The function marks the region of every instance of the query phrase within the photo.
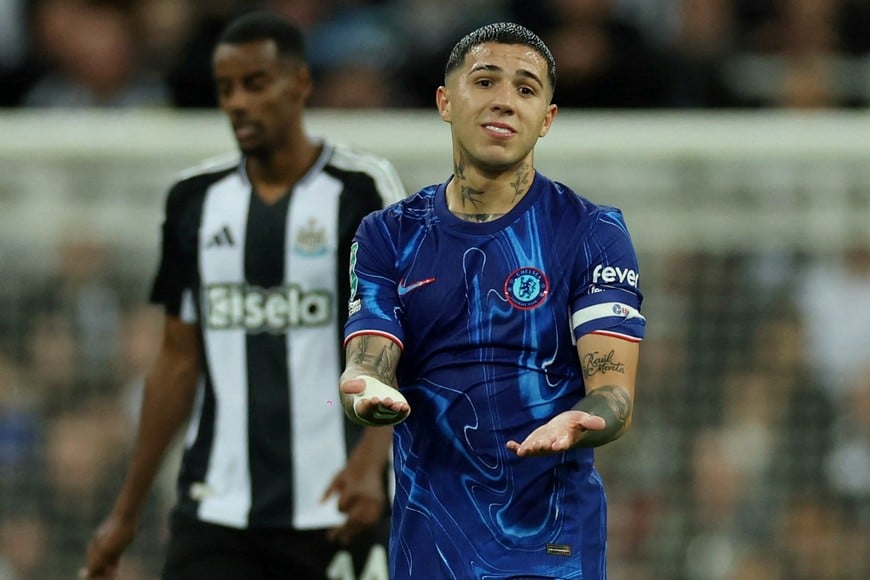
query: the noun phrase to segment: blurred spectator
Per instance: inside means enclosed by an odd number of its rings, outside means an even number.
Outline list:
[[[790,580],[785,575],[783,564],[767,546],[758,545],[744,549],[732,568],[721,580]]]
[[[859,378],[866,373],[867,356],[870,343],[870,247],[860,243],[855,243],[840,255],[822,256],[811,263],[799,274],[795,290],[795,299],[807,330],[807,346],[805,354],[816,373],[817,381],[829,391],[834,398],[838,398],[859,382]]]
[[[43,409],[50,414],[83,405],[93,393],[107,394],[117,392],[118,353],[124,285],[117,274],[118,268],[104,244],[83,234],[73,234],[61,240],[53,268],[33,286],[24,301],[29,325],[25,332],[24,371]]]
[[[73,240],[64,245],[57,267],[42,289],[29,298],[27,310],[32,323],[25,337],[29,344],[23,370],[0,356],[0,564],[0,580],[67,578],[79,567],[83,542],[105,509],[120,475],[119,465],[129,452],[134,416],[140,393],[136,388],[136,378],[154,359],[155,334],[160,335],[159,314],[142,307],[122,316],[119,309],[121,287],[108,272],[114,268],[102,246],[89,240]],[[157,576],[156,559],[147,555],[156,553],[165,538],[162,525],[167,503],[159,501],[147,509],[139,542],[121,571],[125,580],[143,580]],[[167,482],[159,491],[167,495],[172,486]],[[126,380],[131,381],[124,389],[119,386]]]
[[[27,43],[25,25],[26,20],[24,14],[25,4],[23,0],[0,0],[0,70],[8,70],[13,68],[24,60],[27,48]]]
[[[214,84],[212,76],[211,56],[214,45],[220,32],[233,16],[255,4],[249,0],[181,0],[188,4],[194,21],[188,26],[186,38],[176,41],[175,53],[172,63],[165,68],[164,75],[170,91],[172,104],[179,108],[215,108],[217,104],[214,92]]]
[[[271,0],[249,1],[227,0],[211,3],[200,0],[195,6],[196,24],[176,55],[176,62],[166,73],[174,105],[185,108],[212,108],[216,106],[211,75],[211,53],[218,34],[229,20],[237,14],[257,8],[263,8],[283,14],[299,25],[306,33],[306,47],[316,81],[316,88],[310,102],[311,107],[348,108],[363,108],[400,106],[404,103],[394,85],[392,76],[404,53],[388,9],[366,3],[346,2],[335,0]]]
[[[49,528],[46,521],[28,503],[27,507],[17,506],[5,511],[0,522],[0,580],[28,580],[47,577],[48,567],[45,563],[47,550],[47,539]]]
[[[725,81],[723,68],[734,48],[735,27],[734,8],[731,0],[677,0],[678,9],[675,32],[666,45],[669,62],[667,69],[668,105],[678,108],[719,108],[736,106],[736,98]]]
[[[34,10],[34,38],[39,57],[46,63],[47,71],[30,89],[23,99],[23,105],[37,107],[134,107],[167,105],[170,101],[167,88],[161,79],[147,72],[141,64],[133,0],[38,0]]]
[[[341,108],[346,109],[400,107],[403,102],[394,79],[394,72],[402,65],[405,54],[389,7],[361,2],[342,2],[334,0],[266,0],[265,7],[282,14],[301,24],[306,32],[306,50],[315,80],[315,88],[309,103],[312,108]]]
[[[618,0],[544,0],[535,3],[517,1],[511,2],[517,21],[536,31],[549,46],[559,64],[557,85],[554,100],[560,107],[573,108],[620,109],[627,108],[641,109],[667,106],[667,89],[663,56],[632,20],[622,17],[617,10]]]
[[[311,108],[358,109],[386,108],[400,106],[400,99],[396,89],[392,87],[393,81],[384,68],[365,63],[348,62],[321,72],[310,101]]]
[[[693,438],[689,466],[691,507],[681,524],[682,532],[673,538],[683,538],[678,550],[678,557],[682,559],[682,577],[694,580],[716,580],[727,577],[737,565],[739,554],[755,541],[744,534],[747,511],[746,499],[753,497],[753,482],[740,457],[740,450],[724,429],[705,429]]]
[[[107,478],[115,481],[118,477],[112,468],[128,451],[127,443],[129,426],[118,406],[109,399],[101,399],[77,410],[62,414],[52,420],[48,428],[45,445],[46,475],[54,507],[66,513],[88,514],[100,511],[96,503],[107,502],[96,493]]]
[[[771,105],[783,108],[806,109],[834,108],[846,105],[848,101],[840,92],[833,59],[840,47],[836,19],[841,0],[793,0],[781,3],[782,9],[773,33],[773,47],[782,57],[782,73],[779,89],[773,92]]]
[[[686,445],[685,482],[676,477],[659,485],[673,490],[659,504],[648,545],[651,554],[682,560],[682,576],[686,580],[791,579],[785,568],[789,555],[753,551],[752,547],[772,536],[792,494],[824,493],[829,489],[820,475],[831,448],[832,429],[836,416],[827,392],[815,385],[804,351],[806,329],[799,314],[780,298],[769,305],[740,272],[743,261],[734,256],[718,259],[707,255],[701,262],[685,264],[681,269],[683,293],[687,289],[685,272],[693,272],[698,285],[695,292],[708,297],[698,311],[706,315],[696,320],[678,317],[691,328],[693,338],[687,359],[701,363],[712,378],[688,405],[688,395],[701,384],[689,379],[684,396],[676,396],[666,408],[686,411],[686,418],[668,414],[682,428],[671,448]],[[720,359],[717,363],[696,361],[701,352],[711,352]],[[734,325],[733,343],[727,325]],[[722,266],[730,263],[730,275]],[[713,311],[721,315],[711,320]],[[680,371],[669,373],[678,378]]]
[[[651,569],[644,570],[644,566],[654,560],[661,547],[662,532],[672,506],[668,504],[685,491],[682,482],[677,482],[684,459],[682,449],[684,443],[679,430],[674,428],[675,423],[683,424],[679,416],[686,406],[679,394],[686,388],[684,368],[688,354],[685,342],[679,334],[673,334],[659,326],[646,337],[638,375],[644,377],[639,395],[644,403],[644,412],[638,414],[631,432],[618,442],[619,449],[612,453],[601,452],[595,457],[604,482],[614,482],[608,493],[608,544],[609,572],[613,578],[630,578],[634,580],[656,580],[661,574]],[[665,293],[652,277],[657,271],[651,268],[644,271],[646,297],[660,297]],[[646,307],[651,311],[664,312],[654,301]],[[662,454],[664,448],[672,451]]]
[[[830,60],[821,55],[803,55],[787,59],[783,62],[781,79],[779,88],[773,94],[769,105],[784,109],[807,110],[831,108],[836,108],[840,106],[835,73]]]
[[[865,527],[870,527],[870,364],[865,360],[864,370],[857,373],[854,384],[849,386],[847,391],[839,402],[835,421],[832,428],[834,441],[831,452],[826,461],[825,471],[830,488],[845,502],[854,508],[853,512],[861,518]]]
[[[33,483],[27,479],[33,477],[38,459],[38,447],[40,435],[40,410],[38,401],[25,381],[24,374],[14,361],[0,353],[0,494],[5,490],[11,490]],[[2,502],[0,502],[0,513],[2,513]]]
[[[785,577],[789,580],[856,580],[867,577],[866,559],[860,556],[865,553],[867,545],[856,543],[862,536],[850,532],[842,506],[832,497],[822,494],[812,493],[808,494],[796,494],[791,497],[774,532],[770,536],[773,541],[773,548],[778,550],[786,570]]]
[[[0,0],[0,108],[18,105],[22,96],[37,75],[37,68],[30,60],[30,50],[27,26],[27,12],[26,8],[27,0]]]
[[[777,295],[761,305],[762,314],[753,333],[749,350],[753,355],[743,363],[752,370],[737,370],[741,385],[727,382],[724,386],[732,414],[725,423],[741,423],[748,427],[742,448],[748,457],[758,457],[757,466],[764,469],[763,480],[757,489],[764,505],[776,508],[790,492],[808,493],[825,488],[823,480],[817,477],[831,448],[832,426],[836,419],[836,412],[828,393],[818,383],[805,354],[807,331],[804,321],[791,303]],[[766,447],[764,457],[758,450]]]
[[[517,0],[134,0],[0,0],[0,106],[18,105],[27,93],[24,105],[119,106],[169,105],[180,108],[212,108],[215,104],[210,73],[210,53],[217,33],[232,16],[251,9],[268,8],[285,14],[301,26],[310,42],[313,69],[320,89],[313,99],[312,106],[329,108],[428,107],[443,75],[442,64],[453,38],[483,23],[513,19],[537,31],[550,45],[560,63],[556,101],[564,108],[626,109],[671,108],[775,108],[804,109],[866,107],[870,102],[870,89],[864,75],[870,53],[870,2],[859,0],[547,0],[532,2]]]
[[[26,376],[41,409],[46,415],[55,415],[68,407],[76,405],[83,395],[89,394],[91,388],[84,378],[85,369],[81,363],[83,359],[77,343],[75,331],[69,319],[57,312],[31,311],[32,324],[24,338],[25,352]]]
[[[838,19],[838,28],[840,32],[841,46],[844,53],[850,56],[870,56],[870,16],[870,3],[866,0],[841,0],[841,4]]]
[[[133,16],[137,22],[140,57],[143,72],[163,79],[168,84],[167,89],[171,94],[175,86],[171,81],[175,80],[172,75],[180,65],[186,43],[191,38],[198,23],[198,13],[194,5],[194,0],[139,0],[134,7]]]
[[[857,29],[870,23],[870,9],[863,0],[793,0],[785,1],[766,0],[755,3],[744,1],[736,2],[740,27],[739,43],[730,54],[727,75],[729,85],[738,96],[740,106],[794,109],[828,109],[862,107],[870,104],[870,91],[863,79],[866,62],[856,58],[867,45],[855,37],[867,37],[867,28],[860,34],[856,34]]]
[[[680,394],[685,416],[680,418],[689,430],[706,428],[721,421],[724,407],[723,380],[731,370],[745,364],[750,342],[746,335],[756,317],[754,298],[755,289],[745,282],[744,268],[748,256],[735,253],[722,254],[710,251],[698,251],[672,257],[668,266],[673,280],[670,287],[678,288],[683,300],[682,311],[678,311],[674,320],[684,325],[688,352],[685,366],[681,371],[687,376],[681,384],[684,388]]]
[[[435,101],[435,90],[444,82],[444,64],[456,39],[481,25],[506,19],[510,15],[503,0],[479,0],[472,2],[461,0],[395,0],[390,3],[394,14],[394,23],[402,40],[405,56],[398,74],[398,85],[402,92],[400,106],[430,109]]]
[[[45,488],[42,493],[47,519],[52,523],[47,540],[47,553],[53,554],[47,578],[71,578],[81,563],[81,549],[90,531],[99,522],[99,517],[111,504],[112,490],[117,486],[122,473],[122,461],[129,452],[131,426],[118,401],[108,397],[99,397],[73,411],[66,412],[53,419],[48,427],[45,445]],[[153,567],[147,570],[134,554],[121,572],[121,578],[133,580],[155,577],[157,570]],[[159,538],[151,535],[159,529],[153,522],[153,511],[147,511],[139,544],[140,548],[152,547]]]

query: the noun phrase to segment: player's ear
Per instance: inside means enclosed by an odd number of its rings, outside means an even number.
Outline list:
[[[541,128],[539,133],[539,137],[544,137],[548,132],[555,118],[558,111],[558,108],[556,104],[550,104],[548,107],[547,112],[542,123]]]
[[[449,95],[448,89],[443,85],[438,87],[436,94],[436,105],[438,109],[439,115],[445,122],[451,122],[450,114]]]
[[[303,98],[303,99],[307,100],[310,96],[313,90],[313,77],[310,68],[305,64],[301,64],[295,71],[296,81]]]

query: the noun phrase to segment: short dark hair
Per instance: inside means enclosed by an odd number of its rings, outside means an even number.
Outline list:
[[[302,61],[306,59],[304,36],[301,30],[293,23],[287,19],[273,12],[261,10],[246,13],[231,21],[218,37],[217,44],[239,44],[267,40],[273,41],[276,45],[279,56],[296,58]]]
[[[528,46],[540,54],[547,61],[548,69],[548,77],[554,91],[556,84],[556,67],[554,58],[551,52],[544,42],[532,31],[518,24],[510,22],[500,22],[483,26],[471,32],[458,41],[450,53],[445,69],[445,77],[455,70],[461,67],[468,53],[471,49],[484,43],[517,44]]]

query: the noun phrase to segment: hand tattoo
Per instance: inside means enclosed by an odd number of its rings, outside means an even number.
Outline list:
[[[633,403],[627,390],[623,387],[615,385],[605,385],[592,391],[577,403],[572,409],[586,412],[603,418],[605,422],[605,429],[598,431],[586,431],[577,446],[584,447],[596,447],[617,439],[622,436],[631,424]]]

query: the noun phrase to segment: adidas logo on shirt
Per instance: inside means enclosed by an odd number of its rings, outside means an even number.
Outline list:
[[[233,247],[235,244],[234,238],[230,229],[229,226],[224,226],[220,231],[212,236],[206,246],[207,249],[224,246],[229,247]]]

